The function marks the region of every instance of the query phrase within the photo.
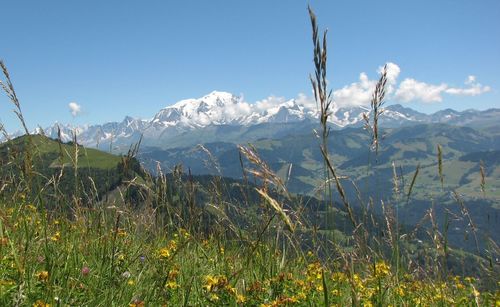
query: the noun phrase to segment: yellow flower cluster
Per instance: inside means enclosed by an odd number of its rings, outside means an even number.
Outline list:
[[[173,240],[170,240],[166,246],[158,250],[158,254],[159,258],[163,259],[167,259],[169,258],[176,252],[177,248],[177,241]]]
[[[230,285],[228,280],[225,276],[221,275],[216,276],[208,275],[205,278],[205,283],[202,287],[207,295],[209,301],[214,302],[218,302],[222,304],[227,303],[233,299],[237,298],[237,293],[235,288]]]
[[[383,278],[389,275],[390,273],[390,267],[384,261],[380,261],[376,263],[374,267],[374,274],[373,274],[375,278]]]

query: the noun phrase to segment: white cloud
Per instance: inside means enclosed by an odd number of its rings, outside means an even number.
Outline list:
[[[238,104],[228,104],[222,108],[219,108],[219,112],[223,113],[226,116],[230,118],[236,118],[245,116],[251,113],[251,106],[247,103],[243,101],[243,99],[242,98]]]
[[[408,78],[401,82],[395,94],[395,99],[403,102],[407,102],[415,100],[421,101],[425,103],[440,102],[442,101],[442,92],[446,90],[447,86],[446,84],[434,85],[421,82],[411,78]]]
[[[333,92],[333,98],[337,107],[360,106],[365,105],[369,105],[372,98],[372,94],[379,78],[379,76],[375,79],[371,80],[365,72],[361,72],[359,77],[359,81],[343,87]],[[394,92],[394,88],[401,70],[397,64],[388,61],[387,66],[387,86],[386,91],[388,95]],[[380,66],[377,71],[380,76],[383,70],[383,66]]]
[[[359,81],[346,86],[333,92],[333,99],[337,107],[355,106],[366,105],[370,103],[371,97],[377,81],[369,79],[366,73],[362,72],[359,77]]]
[[[391,62],[387,62],[389,63],[386,63],[387,67],[387,83],[390,84],[395,84],[398,77],[401,71],[400,67],[396,64]],[[379,75],[380,74],[381,74],[383,70],[384,66],[380,66],[377,71]]]
[[[296,103],[310,109],[313,109],[317,107],[315,100],[311,97],[309,97],[305,94],[303,93],[299,93],[297,97],[298,98],[295,98]]]
[[[76,117],[80,112],[81,114],[81,105],[80,105],[75,102],[70,102],[68,105],[68,106],[73,117]]]
[[[398,78],[401,72],[400,67],[396,64],[391,62],[387,62],[387,71],[386,100],[393,99],[400,102],[419,101],[425,103],[434,103],[443,101],[443,94],[462,96],[476,96],[487,92],[492,89],[488,86],[484,86],[477,82],[477,78],[473,75],[469,75],[465,81],[465,87],[452,87],[445,83],[437,84],[432,84],[417,80],[413,78],[407,78],[398,84]],[[372,98],[372,94],[379,77],[375,79],[370,79],[366,73],[361,72],[358,81],[333,91],[333,98],[336,107],[361,106],[365,106],[369,105]],[[313,107],[308,99],[298,97],[297,101],[309,102],[309,107]],[[380,66],[377,70],[379,76],[382,72],[384,67]]]
[[[472,75],[469,75],[465,82],[465,84],[469,85],[470,84],[474,84],[476,81],[476,76]]]
[[[398,77],[401,71],[400,67],[396,64],[391,62],[387,62],[389,63],[386,63],[387,67],[387,78],[386,93],[389,94],[393,93],[395,84],[396,84],[397,80]],[[377,72],[378,72],[379,76],[383,71],[383,66],[380,66]]]
[[[469,75],[465,82],[465,84],[469,86],[469,88],[448,88],[445,92],[448,94],[454,95],[473,96],[479,95],[489,91],[492,89],[488,86],[484,86],[476,81],[476,77],[473,75]]]
[[[432,84],[417,80],[413,78],[407,78],[400,82],[398,80],[402,69],[396,64],[391,62],[387,62],[386,100],[390,100],[402,102],[418,101],[425,103],[435,103],[442,102],[444,98],[443,95],[470,96],[476,96],[487,92],[492,89],[488,86],[484,86],[477,82],[477,77],[470,74],[464,82],[465,87],[452,87],[445,83],[437,84]],[[365,71],[360,73],[358,81],[345,86],[332,92],[332,96],[334,103],[334,108],[338,108],[354,106],[369,106],[374,89],[384,66],[379,66],[377,70],[378,76],[374,79],[370,79]],[[234,110],[246,115],[254,111],[259,113],[266,112],[271,113],[284,103],[292,103],[283,97],[270,96],[270,97],[256,102],[252,104],[246,104],[241,106],[241,110]],[[313,93],[309,96],[300,92],[294,100],[297,104],[304,107],[309,110],[315,110],[318,108],[314,99]]]
[[[469,87],[461,88],[451,87],[444,83],[438,85],[434,85],[408,78],[401,82],[395,94],[395,99],[403,102],[416,101],[420,101],[426,103],[441,102],[443,99],[443,94],[462,96],[476,96],[492,90],[489,86],[484,86],[476,82],[476,77],[471,75],[466,79],[465,84]]]
[[[283,97],[269,96],[268,98],[255,102],[255,107],[258,112],[268,111],[269,110],[277,107],[281,104],[282,104],[287,100]]]

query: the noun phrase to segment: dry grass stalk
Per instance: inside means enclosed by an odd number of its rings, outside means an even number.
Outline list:
[[[21,107],[18,98],[11,81],[9,72],[8,72],[7,68],[2,60],[0,60],[0,66],[2,70],[5,77],[6,81],[4,82],[0,80],[0,85],[3,89],[3,90],[11,101],[15,106],[15,108],[14,112],[17,116],[21,123],[25,131],[25,135],[30,135],[30,133],[28,129],[22,113]]]
[[[442,150],[441,144],[440,146],[438,143],[437,147],[438,153],[438,171],[442,188],[443,190],[444,188],[444,184],[443,167]]]
[[[385,65],[383,69],[380,77],[375,87],[375,89],[372,95],[371,104],[371,112],[372,118],[370,119],[366,113],[363,113],[363,118],[365,122],[365,129],[369,130],[371,134],[372,138],[372,148],[378,155],[379,145],[379,132],[378,123],[380,115],[384,112],[382,105],[384,104],[385,92],[385,88],[387,81],[387,65]]]
[[[395,240],[395,238],[393,234],[392,226],[393,222],[393,211],[388,208],[386,208],[385,202],[381,199],[382,210],[385,221],[388,237],[386,240],[389,244],[391,248],[392,249],[393,249],[395,245],[393,241]]]
[[[312,84],[315,100],[318,105],[319,103],[320,117],[320,121],[322,128],[322,137],[324,150],[327,151],[327,144],[326,144],[329,133],[329,129],[327,125],[328,119],[331,114],[330,108],[332,104],[332,100],[331,98],[332,90],[328,91],[326,75],[327,71],[327,43],[326,39],[327,31],[323,31],[323,39],[320,43],[319,33],[316,16],[309,6],[308,9],[312,27],[313,37],[312,35],[314,50],[313,48],[315,72],[314,77],[310,75],[310,80]]]
[[[259,193],[274,210],[285,224],[290,232],[294,232],[295,230],[295,225],[294,225],[282,206],[282,205],[270,196],[268,194],[264,189],[260,189],[256,188],[255,190]]]
[[[444,252],[444,250],[442,240],[443,237],[439,230],[438,225],[436,219],[434,207],[431,207],[428,211],[428,216],[432,226],[432,233],[428,232],[438,252]]]
[[[394,161],[392,162],[393,178],[393,190],[395,195],[398,196],[399,196],[400,189],[399,186],[399,178],[397,174],[396,166]]]
[[[0,85],[5,93],[8,97],[15,107],[14,112],[20,121],[25,133],[28,137],[23,162],[23,173],[27,182],[26,187],[28,191],[32,189],[31,183],[33,168],[33,149],[34,145],[23,115],[19,101],[13,85],[11,81],[10,75],[6,66],[2,60],[0,60],[0,66],[2,70],[6,80],[5,82],[0,80]]]
[[[264,189],[267,190],[267,184],[271,184],[275,186],[279,190],[289,199],[292,199],[282,179],[274,173],[264,160],[262,160],[258,154],[257,150],[252,146],[244,146],[238,145],[239,150],[253,165],[258,167],[258,169],[248,169],[245,171],[262,180],[264,184]]]
[[[0,131],[2,134],[4,138],[4,141],[9,141],[10,139],[8,132],[6,130],[4,125],[0,121]]]
[[[408,204],[411,195],[419,173],[420,168],[420,164],[418,164],[412,178],[407,195],[407,198],[406,203]]]
[[[486,182],[485,177],[486,177],[485,173],[485,168],[483,160],[480,160],[480,184],[481,190],[484,196],[485,194],[485,186]]]
[[[480,251],[477,237],[476,233],[477,229],[473,221],[465,204],[457,191],[453,191],[453,195],[456,201],[460,206],[462,215],[467,219],[468,225],[471,228],[475,242],[476,248],[478,253],[480,253]]]
[[[198,144],[195,149],[195,150],[199,150],[203,152],[208,156],[209,160],[204,160],[204,163],[208,170],[212,165],[214,167],[216,171],[219,176],[222,176],[221,166],[217,160],[207,148],[202,144]]]
[[[355,229],[356,229],[358,225],[354,216],[352,208],[347,199],[347,196],[341,182],[339,177],[332,163],[328,157],[327,152],[322,149],[324,148],[321,148],[321,152],[329,170],[331,173],[335,182],[337,190],[341,198],[342,202],[344,206],[348,212],[349,218]]]

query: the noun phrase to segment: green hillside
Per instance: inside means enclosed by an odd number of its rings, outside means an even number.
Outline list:
[[[473,221],[477,221],[477,231],[482,235],[491,234],[497,243],[500,239],[500,225],[497,221],[500,199],[500,164],[494,150],[500,148],[500,139],[496,135],[466,127],[458,127],[441,124],[431,124],[382,130],[383,137],[378,155],[369,149],[370,139],[366,131],[360,128],[352,128],[330,132],[329,151],[339,173],[347,178],[343,181],[348,196],[355,206],[361,206],[354,183],[361,192],[362,199],[367,202],[371,199],[397,204],[408,225],[417,225],[421,219],[435,203],[440,211],[445,208],[458,216],[462,215],[461,200],[467,206],[473,204],[470,210]],[[303,130],[303,133],[274,139],[260,139],[252,143],[266,162],[283,180],[291,192],[323,197],[322,187],[324,166],[317,139]],[[151,161],[160,161],[166,173],[179,163],[195,174],[206,174],[221,175],[241,179],[243,175],[237,145],[227,142],[216,142],[194,147],[175,148],[166,150],[155,148],[143,148],[138,157],[151,169],[157,165]],[[451,225],[456,231],[451,240],[452,244],[473,251],[475,247],[473,242],[463,240],[464,233],[469,231],[466,219],[453,219]],[[442,149],[442,165],[443,185],[440,179],[438,161],[438,144]],[[419,173],[412,188],[411,197],[407,197],[411,180],[418,165]],[[394,174],[393,161],[396,169],[399,192],[394,194]],[[480,160],[484,167],[484,192],[481,185]],[[374,208],[382,213],[379,204]]]
[[[16,193],[22,192],[17,188],[27,182],[33,187],[47,190],[45,194],[48,204],[50,199],[60,196],[70,202],[75,195],[79,198],[100,198],[119,185],[126,177],[123,168],[123,157],[69,143],[65,144],[42,135],[30,135],[16,138],[0,145],[0,169],[5,186],[2,197],[7,198]],[[139,171],[137,161],[135,167]],[[29,193],[35,193],[34,189]]]
[[[78,168],[109,169],[115,168],[122,159],[118,156],[98,150],[90,148],[85,148],[81,146],[75,147],[73,143],[61,143],[57,140],[54,140],[42,135],[37,134],[29,136],[22,136],[0,145],[0,157],[4,163],[8,154],[21,154],[20,158],[24,158],[24,154],[29,143],[28,138],[31,138],[31,146],[33,147],[34,163],[41,165],[48,165],[54,168],[61,168],[61,157],[64,167],[74,167],[73,161],[75,160],[75,151],[78,150]]]
[[[403,175],[410,175],[419,163],[423,173],[433,177],[437,175],[436,169],[438,161],[437,156],[437,145],[442,146],[446,187],[452,188],[463,188],[469,191],[473,187],[465,185],[474,181],[471,177],[478,166],[479,160],[483,160],[488,173],[488,192],[484,196],[498,201],[498,185],[500,181],[495,170],[498,166],[498,161],[487,157],[483,159],[478,158],[468,163],[459,161],[462,156],[493,149],[500,148],[500,139],[495,135],[465,127],[457,127],[441,124],[424,125],[382,130],[383,137],[378,155],[370,151],[368,146],[370,142],[369,135],[362,128],[352,128],[330,132],[329,149],[331,158],[341,173],[356,181],[366,180],[368,168],[381,174],[390,173],[388,181],[392,180],[392,162],[402,169]],[[299,193],[312,193],[322,179],[323,162],[318,143],[311,132],[304,131],[300,134],[288,135],[276,138],[258,139],[252,143],[258,150],[263,159],[277,172],[284,175],[292,167],[288,181],[288,186],[291,191]],[[139,157],[152,171],[156,166],[156,161],[160,161],[165,171],[171,170],[175,164],[181,163],[195,174],[215,174],[215,168],[205,161],[212,159],[199,146],[188,146],[164,150],[159,148],[151,147],[142,148]],[[219,164],[223,175],[241,179],[242,173],[236,144],[229,142],[220,142],[206,143],[200,142],[207,149]],[[422,183],[431,183],[426,189],[438,192],[441,188],[439,181],[422,179]],[[389,192],[393,188],[389,185]]]

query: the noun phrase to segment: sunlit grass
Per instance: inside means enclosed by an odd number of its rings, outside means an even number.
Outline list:
[[[407,272],[397,275],[392,267],[383,260],[348,267],[342,259],[324,264],[311,251],[303,257],[287,257],[286,253],[267,242],[260,243],[251,258],[247,257],[247,250],[242,245],[215,237],[201,238],[182,229],[170,232],[154,228],[146,228],[133,220],[137,218],[132,212],[118,212],[113,209],[81,210],[78,216],[70,220],[64,217],[48,216],[39,208],[21,202],[12,205],[2,204],[0,211],[0,304],[6,306],[18,301],[23,305],[45,306],[50,305],[84,305],[93,306],[110,304],[139,306],[144,305],[183,305],[300,306],[323,305],[326,298],[331,305],[345,306],[353,304],[372,305],[426,306],[431,305],[469,305],[494,306],[499,304],[499,293],[480,292],[474,278],[451,276],[442,281],[419,277],[418,272]]]

